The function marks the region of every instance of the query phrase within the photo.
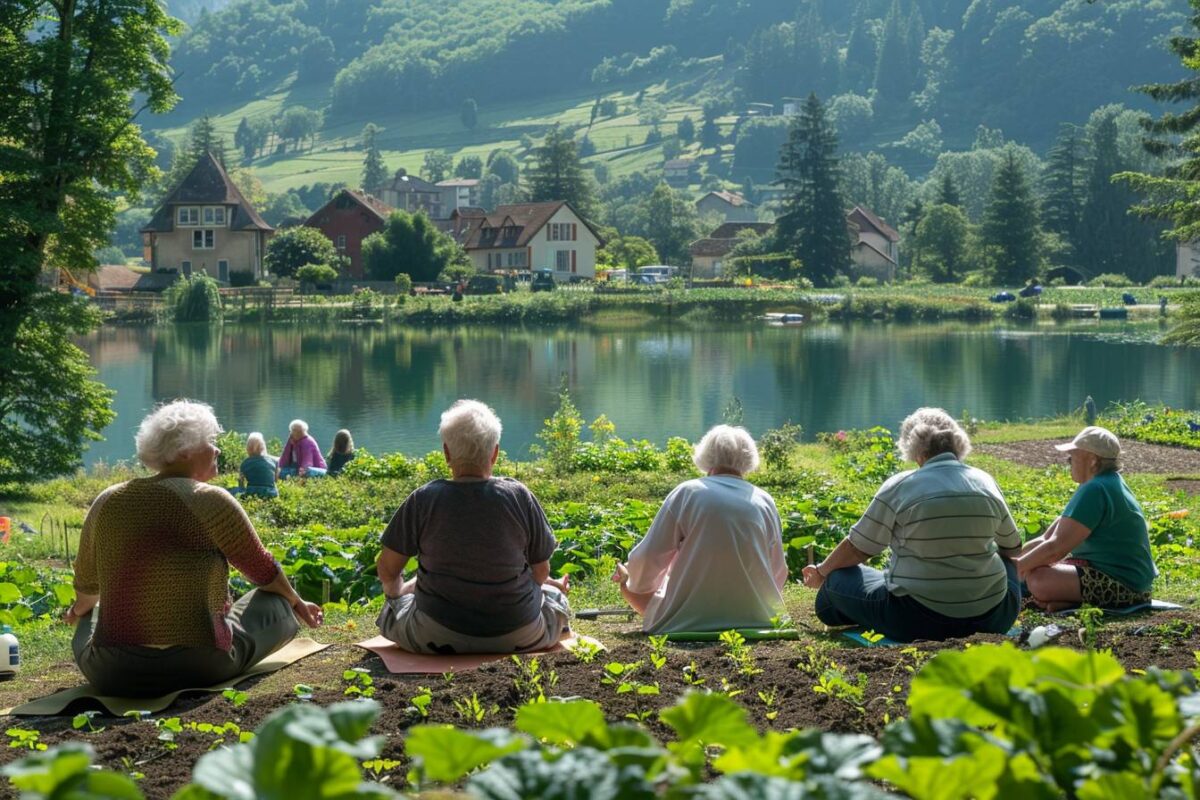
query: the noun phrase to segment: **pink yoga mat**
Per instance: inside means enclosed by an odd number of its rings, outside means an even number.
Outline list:
[[[405,651],[383,636],[377,636],[356,645],[380,656],[388,670],[394,674],[437,674],[475,669],[484,664],[509,658],[510,654],[473,654],[439,655],[418,654]],[[575,635],[566,638],[546,650],[526,652],[520,655],[535,655],[543,653],[563,652],[572,649],[576,643],[583,640],[603,649],[599,641],[585,636]]]

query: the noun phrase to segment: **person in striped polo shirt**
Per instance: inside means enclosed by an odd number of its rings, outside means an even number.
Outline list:
[[[902,422],[898,445],[903,456],[919,466],[891,477],[883,484],[852,531],[822,563],[803,569],[804,584],[818,590],[815,607],[818,618],[827,625],[859,625],[899,641],[938,640],[981,632],[1003,633],[1010,629],[1020,610],[1021,592],[1013,560],[1023,544],[1000,489],[989,474],[963,463],[971,448],[967,433],[943,409],[920,408]],[[890,548],[890,557],[883,571],[864,566],[864,562]]]

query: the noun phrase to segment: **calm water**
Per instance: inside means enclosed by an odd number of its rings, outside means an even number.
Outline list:
[[[374,450],[421,454],[439,447],[436,431],[440,412],[457,397],[478,397],[495,407],[505,426],[502,446],[514,457],[524,456],[545,419],[554,411],[560,376],[565,374],[577,404],[588,421],[606,413],[623,438],[647,438],[661,445],[671,434],[695,438],[716,421],[732,397],[741,398],[746,425],[756,434],[789,421],[801,423],[807,433],[882,424],[893,428],[911,409],[929,404],[990,419],[1041,417],[1076,409],[1089,392],[1099,404],[1139,398],[1175,406],[1200,407],[1200,350],[1168,348],[1131,340],[1127,327],[1023,328],[953,325],[890,325],[866,323],[782,328],[748,325],[725,328],[641,328],[634,330],[410,329],[401,327],[285,325],[165,326],[146,329],[107,327],[82,342],[105,383],[116,390],[117,418],[85,457],[88,464],[132,457],[134,432],[144,413],[158,401],[186,396],[211,403],[225,428],[284,438],[290,419],[304,418],[324,450],[338,427],[349,427],[358,445]]]

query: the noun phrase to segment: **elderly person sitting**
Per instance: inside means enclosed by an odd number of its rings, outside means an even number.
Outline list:
[[[309,435],[307,422],[297,419],[289,424],[289,437],[284,447],[279,460],[278,477],[284,478],[293,477],[318,477],[326,475],[327,465],[314,438]]]
[[[804,584],[819,590],[815,608],[818,618],[827,625],[859,625],[899,641],[959,637],[978,632],[1007,633],[1020,610],[1020,590],[1012,560],[1020,551],[1021,539],[999,488],[989,474],[961,462],[970,451],[970,440],[955,420],[942,409],[921,408],[902,422],[898,444],[903,457],[916,462],[919,468],[897,474],[884,482],[851,532],[823,562],[803,569]],[[892,555],[884,572],[860,565],[890,547]]]
[[[1063,512],[1042,535],[1026,543],[1017,562],[1018,575],[1024,579],[1034,602],[1052,611],[1083,603],[1100,607],[1119,608],[1148,601],[1153,580],[1158,575],[1151,553],[1147,525],[1142,509],[1119,473],[1121,448],[1117,436],[1102,427],[1090,426],[1077,435],[1072,442],[1055,447],[1067,453],[1072,479],[1080,485],[1067,504]]]
[[[320,606],[302,600],[258,537],[244,510],[226,490],[205,483],[216,475],[218,450],[213,444],[221,429],[209,405],[179,400],[159,407],[143,420],[135,438],[140,461],[158,474],[114,485],[97,496],[84,520],[73,582],[78,597],[63,618],[77,627],[73,641],[74,658],[83,674],[102,695],[153,696],[179,689],[217,684],[235,677],[291,640],[298,632],[297,616],[312,628],[323,620]],[[258,587],[231,604],[228,580],[230,563]]]
[[[558,545],[539,503],[527,487],[514,479],[493,477],[502,427],[493,410],[476,400],[460,400],[442,414],[439,432],[453,479],[437,479],[415,490],[398,509],[383,534],[377,570],[387,600],[376,622],[382,634],[408,651],[426,653],[510,653],[543,649],[555,644],[570,627],[566,580],[551,581],[549,560]],[[410,556],[419,559],[416,577],[404,582],[402,572]]]
[[[266,497],[277,497],[276,475],[278,460],[266,453],[266,445],[262,432],[253,432],[247,436],[246,447],[247,456],[239,465],[239,479],[241,486],[229,489],[234,495],[245,494]]]
[[[631,551],[627,564],[619,564],[613,578],[629,605],[643,617],[643,629],[646,633],[725,630],[731,628],[768,626],[783,610],[782,589],[789,575],[783,551],[781,521],[771,495],[744,480],[746,475],[756,469],[760,459],[753,439],[744,428],[721,425],[709,430],[694,450],[694,463],[707,476],[681,483],[667,497],[644,538]]]

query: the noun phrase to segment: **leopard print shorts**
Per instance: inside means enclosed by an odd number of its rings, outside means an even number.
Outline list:
[[[1082,599],[1083,604],[1104,608],[1120,608],[1151,601],[1150,591],[1140,592],[1132,590],[1113,577],[1085,563],[1074,562],[1080,582]]]

